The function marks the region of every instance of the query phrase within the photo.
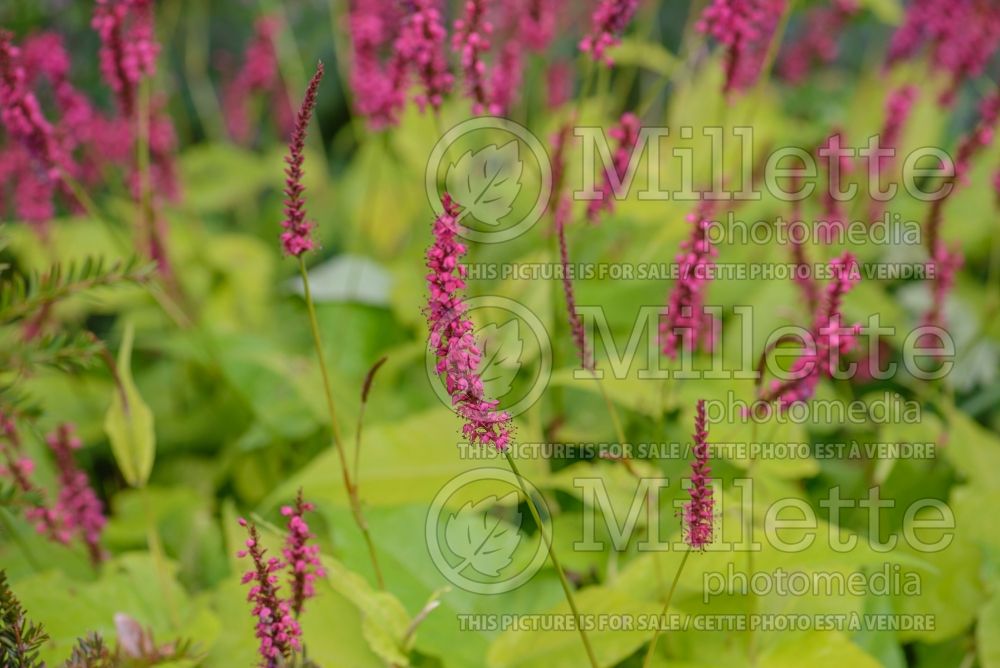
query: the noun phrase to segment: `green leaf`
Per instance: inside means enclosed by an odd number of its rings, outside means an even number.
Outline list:
[[[762,657],[759,664],[761,668],[799,668],[804,665],[813,668],[840,668],[845,665],[854,668],[880,668],[880,664],[873,658],[851,642],[846,636],[838,632],[812,632],[796,639],[778,644]]]
[[[155,453],[154,415],[143,400],[133,380],[131,369],[131,358],[134,336],[134,328],[131,323],[126,328],[119,351],[117,364],[118,386],[113,393],[111,405],[106,415],[105,430],[109,438],[115,459],[124,478],[132,487],[141,487],[147,482],[152,470]]]
[[[1000,595],[995,595],[990,602],[980,609],[976,634],[978,653],[981,668],[1000,668]]]
[[[617,66],[634,66],[643,68],[663,76],[670,76],[679,64],[678,58],[659,43],[647,41],[627,37],[622,39],[621,43],[609,50],[608,54]]]

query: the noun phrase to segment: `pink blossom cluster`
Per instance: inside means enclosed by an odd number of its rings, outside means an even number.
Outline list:
[[[366,0],[351,3],[351,10],[349,18],[353,57],[350,78],[356,110],[367,119],[372,130],[380,130],[397,124],[400,110],[404,107],[407,66],[394,47],[403,21],[403,16],[400,5],[394,0]]]
[[[690,500],[684,505],[683,513],[684,529],[684,540],[693,549],[702,549],[712,541],[714,530],[714,501],[710,475],[708,435],[705,401],[700,399],[697,403],[696,408],[693,454],[695,458],[691,466],[691,485],[689,491]]]
[[[249,536],[245,543],[245,548],[237,553],[240,558],[250,557],[253,567],[243,574],[242,584],[251,584],[246,600],[252,604],[252,614],[256,620],[255,634],[259,641],[260,667],[265,668],[277,668],[286,665],[285,660],[301,648],[301,628],[294,614],[290,601],[282,598],[279,592],[280,588],[278,574],[285,565],[276,557],[266,558],[266,551],[261,545],[257,527],[241,518],[238,523],[248,530]]]
[[[421,111],[429,107],[435,110],[439,109],[445,96],[450,92],[455,80],[448,67],[445,49],[447,34],[438,0],[410,0],[411,8],[404,21],[395,44],[396,56],[414,72],[422,90],[414,99]]]
[[[778,73],[787,81],[794,84],[804,80],[813,66],[831,64],[839,54],[839,40],[849,20],[860,9],[857,0],[835,0],[829,4],[824,4],[809,10],[806,14],[804,27],[800,35],[782,52],[778,64]]]
[[[523,0],[523,5],[519,7],[514,3],[510,3],[509,7],[516,8],[519,19],[519,24],[516,29],[526,48],[535,52],[544,52],[551,43],[557,29],[557,18],[560,13],[568,11],[563,0]]]
[[[931,52],[933,68],[949,72],[952,84],[941,96],[941,103],[948,104],[953,100],[958,89],[965,80],[981,75],[1000,46],[1000,6],[992,0],[914,0],[909,6],[904,22],[893,35],[887,60],[891,64],[913,57],[926,48]]]
[[[617,142],[612,159],[612,165],[613,173],[606,171],[600,189],[601,197],[588,202],[587,215],[590,222],[595,224],[599,222],[602,211],[614,211],[614,196],[615,184],[623,183],[627,175],[634,150],[637,144],[640,130],[640,119],[633,113],[627,112],[621,116],[617,125],[610,130],[608,134]]]
[[[287,110],[287,99],[280,76],[276,52],[275,37],[278,25],[275,17],[263,16],[255,22],[254,35],[244,52],[242,67],[225,87],[222,95],[225,120],[230,134],[238,142],[245,143],[250,139],[251,123],[249,118],[251,101],[256,96],[262,95],[284,104],[276,108],[282,111],[278,117],[290,115]]]
[[[704,311],[705,292],[711,277],[711,269],[718,251],[711,243],[708,236],[714,205],[713,201],[703,198],[694,212],[688,215],[687,219],[692,225],[691,237],[681,243],[681,249],[675,260],[679,268],[679,277],[672,290],[659,329],[659,339],[662,353],[671,359],[676,359],[679,349],[693,351],[699,346],[710,350],[714,343],[716,325],[711,315]]]
[[[33,523],[38,533],[55,542],[69,545],[75,537],[82,541],[93,563],[98,563],[106,556],[100,545],[101,534],[106,521],[101,503],[92,488],[85,473],[78,467],[73,453],[81,444],[71,424],[63,424],[46,437],[46,442],[54,454],[59,488],[56,504],[48,505],[45,492],[32,481],[36,463],[21,452],[21,443],[12,415],[0,411],[0,453],[2,460],[0,475],[10,478],[15,488],[23,497],[26,519]]]
[[[0,119],[10,135],[27,151],[47,180],[54,182],[60,180],[60,172],[68,166],[67,157],[57,138],[53,127],[45,117],[38,99],[29,87],[26,69],[21,61],[21,51],[13,42],[13,35],[6,31],[0,31]]]
[[[281,514],[288,519],[288,533],[282,553],[289,570],[289,584],[291,591],[291,608],[296,616],[301,614],[305,600],[315,595],[315,580],[325,575],[319,559],[319,545],[309,542],[313,537],[304,518],[305,513],[314,510],[314,505],[304,501],[300,490],[293,505],[281,507]]]
[[[982,100],[979,109],[979,117],[976,125],[970,133],[964,137],[960,143],[956,154],[955,165],[956,177],[959,183],[966,184],[972,160],[978,154],[993,143],[998,123],[1000,119],[1000,92],[994,92]]]
[[[65,531],[77,535],[83,541],[93,562],[97,563],[103,559],[104,553],[100,545],[101,534],[106,523],[102,505],[85,474],[77,465],[73,453],[81,447],[81,441],[75,434],[75,430],[72,424],[62,424],[46,437],[46,441],[54,456],[58,475],[59,492],[53,512],[59,518]]]
[[[99,33],[101,41],[99,56],[101,71],[106,81],[117,97],[120,106],[125,116],[132,116],[135,106],[138,85],[143,78],[154,75],[159,48],[154,32],[154,0],[97,0],[91,26]]]
[[[451,47],[458,53],[468,94],[473,103],[473,114],[488,113],[494,115],[501,113],[500,107],[490,99],[487,77],[487,66],[483,57],[491,48],[491,38],[494,28],[493,24],[485,16],[485,0],[465,0],[463,16],[455,21]]]
[[[846,328],[842,323],[842,299],[860,279],[860,271],[856,260],[852,254],[846,252],[829,263],[834,275],[826,289],[821,303],[815,314],[809,337],[803,342],[804,349],[792,365],[788,380],[774,380],[769,390],[761,398],[766,403],[776,402],[779,409],[784,409],[794,404],[806,401],[812,397],[820,379],[831,375],[840,358],[855,347],[860,329],[859,323]]]
[[[786,6],[786,0],[712,0],[700,18],[697,26],[700,31],[711,36],[725,46],[725,93],[744,90],[754,85],[760,75],[773,37]]]
[[[281,224],[284,230],[280,237],[283,248],[288,255],[298,257],[316,247],[312,235],[314,224],[306,219],[303,177],[304,173],[303,169],[305,144],[308,128],[316,103],[319,85],[324,73],[324,65],[320,62],[308,86],[296,119],[296,123],[289,144],[289,153],[285,159],[287,166],[285,172],[286,176],[284,213],[285,217]]]
[[[591,17],[591,31],[578,43],[581,51],[588,54],[596,61],[609,65],[613,65],[613,60],[606,51],[620,43],[622,36],[632,19],[639,5],[639,0],[600,0]]]
[[[445,385],[457,413],[464,419],[463,434],[472,443],[480,445],[490,444],[501,451],[508,446],[511,436],[511,416],[505,411],[497,410],[498,401],[485,398],[482,380],[478,372],[482,354],[473,334],[473,323],[466,317],[462,294],[466,286],[465,277],[468,269],[460,262],[467,248],[457,240],[460,210],[447,193],[442,198],[443,211],[435,220],[433,230],[434,242],[426,254],[427,266],[430,271],[426,276],[429,292],[427,315],[429,330],[429,342],[437,357],[436,372],[445,376]]]

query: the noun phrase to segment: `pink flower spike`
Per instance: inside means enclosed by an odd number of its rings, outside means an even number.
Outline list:
[[[241,519],[240,524],[248,529],[247,549],[237,552],[240,558],[250,557],[253,567],[242,576],[242,584],[251,584],[247,598],[252,605],[251,615],[256,619],[255,632],[259,642],[260,666],[264,668],[279,668],[287,664],[283,661],[301,648],[301,628],[292,614],[290,602],[280,597],[277,573],[285,565],[276,558],[265,559],[265,551],[260,545],[259,533],[256,526]]]
[[[289,569],[289,584],[291,591],[291,608],[296,618],[302,613],[305,600],[315,595],[315,581],[317,577],[323,577],[324,573],[319,557],[319,546],[308,542],[314,537],[303,517],[305,513],[314,510],[314,505],[303,501],[302,491],[300,488],[293,506],[286,506],[281,509],[282,515],[288,518],[288,532],[283,550],[283,556]]]
[[[622,36],[632,19],[639,5],[639,0],[600,0],[591,17],[591,32],[580,41],[579,46],[581,51],[588,54],[596,61],[611,66],[613,62],[612,58],[607,54],[607,50],[619,44]]]
[[[132,117],[135,107],[138,84],[145,77],[152,76],[155,72],[156,61],[160,47],[156,41],[153,27],[154,15],[154,0],[97,0],[91,24],[102,40],[99,55],[101,71],[107,83],[116,95],[120,107],[125,117]]]
[[[689,490],[690,501],[685,504],[683,512],[684,528],[684,540],[693,549],[702,550],[712,541],[714,530],[714,502],[710,474],[707,420],[704,400],[698,400],[696,409],[693,453],[695,457],[691,466],[691,486]]]
[[[510,442],[512,428],[509,412],[497,410],[498,401],[485,398],[483,383],[478,371],[482,354],[473,334],[473,323],[465,315],[465,306],[462,299],[467,269],[461,262],[467,248],[457,240],[460,210],[447,193],[442,196],[443,211],[433,223],[434,242],[427,252],[429,300],[426,312],[429,330],[429,342],[438,359],[436,372],[445,376],[445,386],[456,412],[464,419],[463,434],[472,444],[483,445],[489,444],[503,451]]]
[[[699,346],[709,351],[714,343],[716,323],[709,313],[704,312],[705,291],[710,280],[717,250],[711,243],[708,237],[714,202],[703,197],[696,210],[686,218],[692,225],[691,238],[681,243],[681,250],[675,259],[679,269],[679,276],[670,295],[659,332],[661,350],[669,359],[675,359],[682,348],[693,352]]]
[[[444,24],[438,0],[410,0],[411,10],[405,21],[395,44],[397,56],[410,67],[414,68],[423,91],[414,98],[421,111],[429,107],[437,111],[441,106],[445,96],[450,92],[454,79],[448,68],[445,51],[447,33]]]
[[[600,191],[602,197],[588,202],[587,215],[590,222],[595,224],[600,221],[600,216],[603,211],[613,212],[614,208],[614,178],[620,185],[626,179],[634,150],[637,144],[640,130],[640,122],[638,117],[630,112],[626,112],[620,118],[618,124],[609,131],[609,135],[618,142],[613,155],[612,166],[614,173],[605,172]]]
[[[275,42],[277,22],[273,17],[266,16],[258,19],[254,26],[254,36],[245,50],[243,66],[223,91],[223,105],[225,113],[225,119],[230,135],[238,142],[245,143],[250,139],[251,131],[249,112],[252,95],[271,93],[284,96],[284,92],[281,87]]]
[[[78,535],[86,547],[92,562],[96,564],[104,560],[105,554],[100,545],[101,534],[106,522],[101,503],[91,486],[86,475],[77,465],[73,453],[81,447],[81,441],[75,436],[73,424],[62,424],[45,439],[54,454],[58,473],[59,491],[54,513],[62,519],[65,529]]]
[[[473,103],[472,112],[477,115],[485,113],[497,115],[501,112],[500,108],[492,103],[487,83],[487,66],[483,59],[483,55],[491,50],[491,38],[494,28],[492,23],[485,18],[485,0],[466,0],[463,4],[464,10],[463,17],[454,21],[454,32],[452,38],[452,48],[458,54],[468,94]]]
[[[302,184],[305,143],[308,127],[315,106],[319,85],[324,73],[323,63],[319,62],[315,73],[311,79],[297,117],[295,127],[289,145],[289,153],[286,158],[285,219],[282,223],[284,230],[280,238],[285,252],[291,256],[298,257],[316,247],[311,235],[314,224],[306,220],[304,193],[304,185]]]
[[[746,90],[755,84],[759,77],[774,35],[786,6],[786,0],[713,0],[704,11],[697,25],[698,30],[713,37],[725,47],[725,77],[724,91],[728,93]]]
[[[352,50],[352,58],[350,79],[354,105],[360,115],[366,118],[371,129],[378,131],[395,125],[406,101],[406,83],[408,64],[396,49],[396,43],[404,22],[403,6],[393,0],[367,0],[363,2],[352,2],[349,20]],[[390,52],[384,63],[382,54],[386,51]]]
[[[593,355],[588,345],[582,320],[577,310],[569,259],[565,228],[571,214],[571,199],[566,196],[560,199],[555,212],[554,218],[560,253],[560,259],[562,271],[561,275],[572,336],[579,356],[582,368],[590,370],[594,369]]]

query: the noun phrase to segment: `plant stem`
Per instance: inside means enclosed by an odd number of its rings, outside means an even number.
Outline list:
[[[669,591],[662,611],[660,616],[665,617],[668,613],[670,605],[682,572],[691,553],[691,550],[686,550],[676,572]],[[648,668],[651,664],[657,642],[661,632],[660,624],[658,624],[646,654],[643,664],[643,668]]]
[[[551,538],[546,531],[537,507],[526,484],[515,463],[509,449],[505,449],[504,453],[511,469],[518,481],[520,487],[525,496],[527,504],[533,518],[546,545],[550,559],[556,571],[568,603],[574,617],[586,653],[592,668],[600,668],[583,626],[583,621],[563,568],[556,554]]]
[[[314,303],[312,298],[308,274],[304,259],[300,256],[298,260],[312,336],[319,364],[334,442],[333,446],[339,457],[344,485],[349,498],[353,516],[364,538],[379,588],[385,589],[384,579],[379,564],[373,540],[363,513],[357,487],[352,480],[348,463],[344,450],[345,444],[340,431],[335,405]]]

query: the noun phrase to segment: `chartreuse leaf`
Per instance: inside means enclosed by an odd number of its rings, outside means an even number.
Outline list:
[[[410,619],[405,609],[398,599],[388,592],[376,591],[359,575],[349,570],[337,560],[323,557],[323,567],[330,583],[336,591],[352,603],[362,615],[362,633],[372,650],[389,664],[397,666],[409,666],[409,661],[406,648],[407,635]]]
[[[982,668],[1000,668],[1000,595],[994,595],[990,602],[980,609],[977,627],[977,645],[979,661]]]
[[[606,587],[593,587],[575,593],[580,613],[597,627],[587,633],[595,654],[601,666],[614,666],[639,649],[652,636],[652,632],[641,628],[637,620],[650,618],[658,614],[662,606],[659,602],[637,601],[620,590]],[[505,632],[491,645],[487,655],[487,665],[491,668],[577,668],[588,664],[578,631],[571,626],[564,626],[565,630],[513,630]],[[562,603],[545,614],[564,619],[566,624],[571,624],[571,614],[567,603]],[[613,620],[636,620],[635,626],[630,631],[612,627]]]
[[[761,668],[798,668],[802,666],[813,668],[838,668],[849,665],[853,668],[879,668],[879,662],[852,643],[844,634],[837,632],[812,632],[787,642],[783,642],[776,645],[762,657],[759,664]]]
[[[130,323],[126,327],[119,351],[117,365],[118,385],[113,393],[111,405],[106,415],[105,430],[109,438],[115,459],[124,478],[132,487],[143,487],[148,480],[153,466],[155,451],[154,415],[143,400],[133,380],[131,369],[131,356],[134,338],[134,326]]]

